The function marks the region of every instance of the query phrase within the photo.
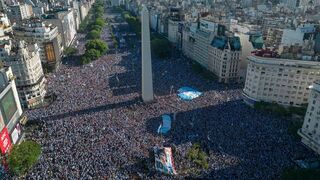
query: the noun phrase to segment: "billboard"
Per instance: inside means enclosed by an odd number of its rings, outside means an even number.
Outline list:
[[[5,124],[6,125],[8,124],[13,116],[17,110],[17,106],[12,89],[10,89],[2,98],[0,101],[1,111],[2,116]]]
[[[48,63],[54,63],[56,60],[54,48],[53,42],[47,42],[49,43],[44,43],[44,47],[46,58]]]
[[[17,140],[18,141],[21,134],[21,128],[19,123],[17,123],[14,129],[11,134],[11,137],[13,144],[16,144]]]
[[[6,154],[11,147],[11,142],[8,132],[7,128],[6,127],[4,128],[3,129],[0,134],[0,148],[3,155]]]

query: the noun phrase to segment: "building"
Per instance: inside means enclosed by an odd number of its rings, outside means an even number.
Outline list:
[[[21,126],[20,125],[20,121],[22,117],[22,110],[19,99],[15,83],[15,80],[11,68],[6,66],[2,66],[0,70],[0,118],[0,148],[3,155],[7,153],[10,149],[12,145],[17,143],[21,140],[22,134]]]
[[[40,49],[40,57],[41,61],[44,65],[48,65],[52,67],[58,66],[63,52],[62,40],[57,27],[51,24],[45,24],[42,20],[38,19],[30,19],[23,22],[14,27],[14,35],[17,40],[23,40],[29,43],[37,43]]]
[[[286,59],[280,58],[273,55],[266,57],[262,57],[264,54],[254,54],[248,57],[248,66],[244,90],[243,89],[244,101],[251,106],[260,101],[269,102],[274,102],[286,106],[300,106],[307,103],[310,91],[309,87],[315,80],[320,78],[320,62],[314,61]],[[269,54],[272,52],[267,52],[265,54]]]
[[[12,23],[16,22],[20,22],[25,19],[28,19],[33,15],[32,6],[31,6],[27,4],[22,4],[16,3],[18,4],[11,5],[9,6],[9,10],[8,15]]]
[[[299,5],[300,0],[281,0],[280,2],[282,3],[289,8],[293,10],[297,8]]]
[[[311,87],[311,90],[309,98],[309,102],[306,114],[304,120],[304,122],[301,129],[298,130],[298,134],[302,137],[302,143],[313,150],[317,153],[320,154],[320,125],[319,127],[320,121],[320,81],[315,81]]]
[[[10,66],[12,69],[13,73],[16,78],[16,84],[20,100],[23,107],[29,108],[33,108],[43,103],[46,92],[46,79],[45,79],[40,59],[39,51],[39,47],[35,44],[26,44],[24,41],[14,42],[11,48],[5,48],[4,45],[0,46],[0,55],[5,65]]]
[[[51,24],[57,27],[60,34],[61,34],[63,47],[69,47],[73,40],[77,32],[76,31],[76,24],[74,15],[74,11],[71,9],[67,9],[69,10],[63,10],[55,12],[54,15],[48,16],[46,20],[45,18],[45,23],[47,24]]]
[[[4,13],[0,13],[0,30],[1,30],[6,33],[11,32],[12,32],[12,27],[10,22],[6,14]]]
[[[239,37],[229,36],[215,36],[211,44],[208,49],[209,53],[208,65],[208,69],[212,72],[218,77],[218,81],[221,82],[225,83],[234,82],[239,82],[240,80],[240,73],[239,75],[240,68],[241,46],[240,39]]]
[[[209,53],[208,48],[214,36],[214,34],[213,32],[200,29],[198,29],[195,34],[194,37],[195,40],[193,52],[193,60],[194,60],[207,69],[208,69],[208,63]]]
[[[178,33],[179,27],[179,23],[181,23],[180,21],[172,20],[174,19],[169,19],[168,22],[168,40],[172,43],[177,44],[178,42],[179,37],[180,33]]]
[[[194,56],[194,47],[195,41],[194,34],[190,29],[189,27],[185,27],[187,28],[183,28],[182,39],[182,52],[184,55],[185,56],[191,59],[194,59],[193,54]]]
[[[266,39],[265,43],[267,47],[274,47],[278,48],[280,45],[282,40],[283,30],[284,29],[272,28],[268,28]]]

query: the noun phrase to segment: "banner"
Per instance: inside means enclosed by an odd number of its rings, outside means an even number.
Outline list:
[[[4,128],[3,129],[0,134],[0,145],[1,151],[3,155],[6,154],[11,147],[11,142],[9,134],[7,129],[6,127]]]

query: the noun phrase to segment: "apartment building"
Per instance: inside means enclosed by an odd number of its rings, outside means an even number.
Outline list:
[[[0,30],[6,33],[12,32],[12,27],[9,20],[7,16],[8,15],[4,13],[0,13]]]
[[[208,49],[209,54],[208,65],[208,69],[212,72],[218,77],[218,81],[221,82],[225,83],[234,82],[239,82],[240,80],[240,73],[239,75],[240,67],[241,45],[239,37],[217,36],[215,36],[211,44]]]
[[[181,21],[172,19],[169,19],[168,22],[168,39],[170,42],[175,44],[179,42],[178,41],[180,33],[178,33],[179,25],[180,22],[181,24]]]
[[[23,40],[29,43],[37,43],[40,49],[40,58],[42,63],[50,66],[55,67],[59,64],[63,51],[63,47],[61,37],[57,27],[51,24],[45,24],[42,20],[38,19],[30,19],[23,22],[14,27],[14,35],[17,40]]]
[[[189,28],[188,26],[188,28],[184,28],[183,30],[182,37],[182,53],[187,57],[191,59],[194,59],[193,55],[194,53],[194,47],[195,41],[194,34]]]
[[[22,20],[30,18],[33,15],[32,6],[27,4],[22,4],[16,3],[18,4],[10,5],[9,8],[10,11],[8,13],[10,19],[12,23],[15,22],[21,22]]]
[[[0,45],[0,53],[5,65],[11,67],[14,75],[16,78],[16,84],[20,100],[22,106],[28,108],[32,108],[42,103],[43,103],[46,92],[46,79],[45,79],[40,59],[39,51],[39,47],[35,44],[27,44],[23,41],[19,41],[13,43],[12,47],[11,47],[8,52],[8,48],[4,49]]]
[[[247,104],[252,105],[259,101],[272,102],[287,106],[300,106],[309,102],[308,101],[310,91],[309,86],[316,80],[320,78],[320,62],[314,61],[298,60],[277,58],[273,56],[269,57],[261,57],[264,55],[256,55],[254,54],[248,57],[248,65],[244,91],[243,89],[244,100]]]
[[[68,47],[72,43],[74,38],[76,34],[76,24],[74,15],[74,11],[71,9],[67,9],[65,10],[58,11],[50,15],[53,17],[50,17],[50,16],[45,19],[45,23],[48,24],[52,24],[52,25],[57,27],[59,32],[60,35],[61,33],[61,38],[63,47]]]
[[[214,33],[210,31],[207,31],[202,29],[198,29],[195,34],[194,38],[195,40],[193,54],[193,59],[204,67],[208,69],[208,65],[209,53],[208,48],[214,36]]]
[[[320,154],[320,125],[319,127],[320,121],[320,81],[315,81],[311,87],[311,90],[308,103],[309,102],[306,114],[304,120],[304,122],[301,129],[298,130],[298,134],[302,137],[302,143],[306,145],[308,147],[313,150],[317,153]]]
[[[11,68],[7,66],[1,66],[0,69],[0,138],[0,146],[1,154],[4,155],[9,152],[13,144],[15,144],[19,142],[22,136],[22,130],[20,124],[21,117],[23,112],[20,103],[15,83],[15,80]]]

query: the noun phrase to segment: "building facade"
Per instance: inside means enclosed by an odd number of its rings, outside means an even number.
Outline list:
[[[193,60],[194,60],[204,67],[208,69],[208,63],[209,53],[208,48],[215,34],[210,31],[206,31],[201,29],[198,29],[195,34],[195,39],[193,55]]]
[[[212,72],[218,77],[218,81],[221,82],[225,83],[234,82],[239,82],[240,80],[240,73],[239,75],[240,67],[240,62],[241,50],[240,37],[215,36],[208,50],[209,52],[208,69]]]
[[[175,44],[179,42],[178,41],[180,33],[178,33],[179,25],[180,21],[176,21],[176,20],[169,19],[168,22],[168,39],[170,42]]]
[[[0,143],[1,151],[2,155],[6,154],[11,149],[12,145],[18,143],[22,136],[22,132],[20,124],[20,119],[21,121],[23,111],[22,110],[19,99],[15,83],[15,80],[11,68],[3,65],[0,69],[0,126]]]
[[[262,57],[254,55],[248,56],[248,65],[244,91],[243,89],[244,101],[251,106],[260,101],[273,102],[286,106],[300,106],[307,103],[310,91],[309,87],[315,80],[320,78],[320,62],[314,61],[310,61],[286,59]]]
[[[2,59],[3,57],[4,64],[11,67],[14,74],[16,78],[16,85],[18,90],[20,101],[23,107],[32,108],[37,106],[43,103],[46,92],[46,79],[45,79],[40,59],[39,51],[39,47],[35,44],[27,44],[23,41],[15,43],[9,52],[3,56],[4,51],[0,48],[1,54]]]
[[[77,32],[76,31],[76,24],[73,10],[66,10],[62,11],[59,11],[54,14],[54,18],[49,18],[45,20],[46,24],[51,24],[57,27],[59,32],[60,35],[61,33],[62,43],[63,47],[69,47],[72,42]]]
[[[10,10],[8,14],[11,21],[12,22],[21,22],[22,20],[30,18],[33,15],[32,6],[31,6],[27,4],[20,4],[19,3],[9,6],[9,10]]]
[[[302,143],[304,144],[317,153],[320,154],[320,125],[319,127],[320,121],[320,82],[316,80],[311,87],[311,90],[309,98],[309,102],[306,114],[304,120],[304,122],[301,129],[298,130],[298,134],[302,137]]]
[[[14,34],[16,39],[19,40],[23,40],[27,42],[28,43],[37,43],[40,49],[40,57],[41,61],[43,64],[55,67],[59,64],[63,51],[61,36],[59,32],[57,27],[51,24],[45,24],[42,20],[38,19],[31,19],[33,20],[28,20],[14,27]]]

